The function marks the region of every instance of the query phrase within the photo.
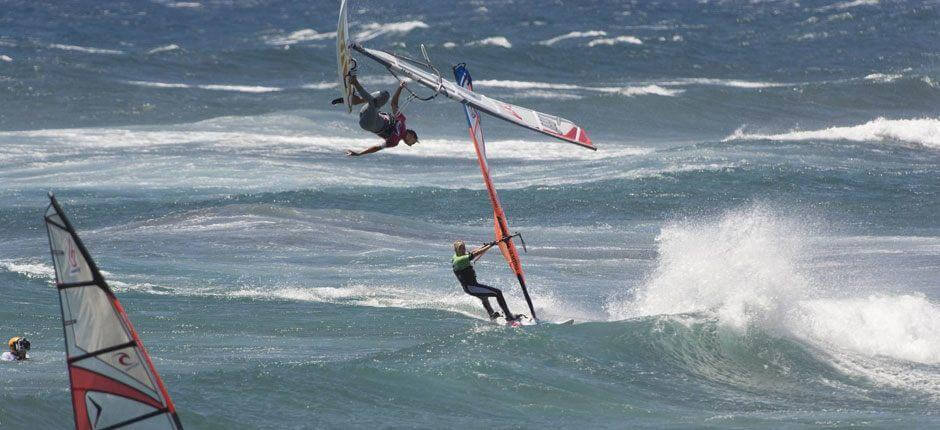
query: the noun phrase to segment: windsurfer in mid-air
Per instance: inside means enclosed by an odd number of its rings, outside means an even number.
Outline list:
[[[20,361],[27,360],[29,357],[27,353],[30,349],[31,346],[29,341],[25,337],[15,336],[9,340],[8,344],[10,351],[3,352],[0,356],[0,360],[5,361]]]
[[[402,140],[410,147],[419,141],[415,131],[406,127],[406,117],[399,109],[399,98],[406,84],[402,81],[391,99],[390,104],[392,113],[378,111],[389,99],[389,91],[382,91],[371,93],[367,92],[358,81],[357,76],[353,75],[349,79],[351,84],[355,87],[357,93],[352,96],[351,105],[367,104],[361,109],[359,116],[359,123],[360,127],[377,135],[383,139],[384,143],[372,146],[361,151],[347,150],[346,154],[350,156],[359,156],[376,152],[386,148],[396,147]],[[331,103],[338,104],[343,102],[343,98],[337,98]]]
[[[454,255],[452,259],[453,271],[466,293],[480,299],[491,320],[494,320],[502,315],[493,310],[489,302],[489,297],[495,297],[505,316],[506,321],[511,323],[519,319],[523,315],[515,315],[510,312],[501,291],[495,288],[479,283],[476,278],[476,274],[472,263],[499,242],[491,242],[468,253],[464,241],[454,241]]]

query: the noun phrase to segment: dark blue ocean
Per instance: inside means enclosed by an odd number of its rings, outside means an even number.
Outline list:
[[[337,97],[335,51],[338,1],[201,0],[71,1],[1,0],[0,5],[0,336],[26,335],[34,344],[29,363],[0,363],[0,429],[69,428],[72,418],[59,308],[42,216],[48,191],[54,191],[137,327],[188,429],[425,428],[522,429],[547,428],[940,428],[940,15],[938,2],[880,0],[720,1],[350,0],[350,31],[367,46],[418,57],[422,42],[441,71],[466,61],[478,91],[492,97],[569,118],[587,129],[599,151],[590,151],[484,117],[492,172],[513,230],[522,232],[529,250],[521,256],[537,313],[547,322],[575,318],[574,326],[539,325],[518,330],[489,324],[476,300],[462,293],[450,269],[451,242],[460,238],[474,245],[492,239],[492,216],[460,106],[447,99],[408,102],[403,110],[422,141],[355,159],[342,153],[379,143],[329,99]],[[505,290],[512,310],[525,312],[524,299],[506,263],[494,252],[476,264],[481,281]],[[397,82],[382,67],[362,59],[358,75],[369,90],[392,89]]]

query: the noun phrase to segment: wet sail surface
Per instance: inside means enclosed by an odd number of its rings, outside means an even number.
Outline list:
[[[100,273],[92,259],[54,197],[50,195],[51,202],[44,216],[54,265],[61,308],[68,367],[76,429],[182,429],[173,404],[144,347],[122,307]]]
[[[498,245],[504,257],[512,270],[516,275],[530,311],[532,320],[537,320],[533,305],[526,286],[524,275],[518,252],[512,240],[503,240],[511,235],[506,217],[497,192],[491,178],[486,153],[485,141],[479,112],[467,102],[463,104],[468,123],[469,133],[475,149],[483,178],[494,213],[494,232],[495,240],[500,241]],[[472,92],[472,79],[464,64],[454,67],[455,79],[462,88]]]

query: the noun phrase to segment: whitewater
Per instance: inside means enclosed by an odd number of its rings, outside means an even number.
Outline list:
[[[39,3],[14,0],[0,14],[0,301],[0,336],[28,336],[33,346],[29,363],[0,363],[0,429],[62,428],[73,423],[59,311],[42,213],[53,190],[140,333],[187,429],[384,428],[935,428],[940,394],[940,58],[936,2],[818,0],[671,4],[566,1],[558,8],[535,2],[407,2],[401,8],[360,0],[350,10],[350,33],[376,48],[416,57],[423,42],[439,69],[466,61],[479,93],[570,119],[587,129],[599,151],[587,151],[484,116],[490,169],[513,231],[523,232],[528,250],[521,258],[536,311],[546,321],[576,320],[573,326],[540,325],[519,330],[489,324],[478,301],[462,292],[449,267],[454,239],[476,245],[492,239],[492,215],[461,107],[447,100],[409,101],[404,111],[422,141],[354,159],[342,153],[378,143],[342,109],[328,105],[338,94],[335,78],[336,5],[280,1]],[[514,276],[499,255],[487,254],[476,266],[481,282],[503,289],[512,310],[527,308]],[[359,75],[368,90],[392,89],[398,82],[381,67],[361,61]]]

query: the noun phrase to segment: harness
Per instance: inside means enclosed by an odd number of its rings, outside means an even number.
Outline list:
[[[384,139],[389,139],[395,132],[398,124],[398,120],[387,113],[381,112],[387,122],[386,126],[376,134],[380,137]]]

